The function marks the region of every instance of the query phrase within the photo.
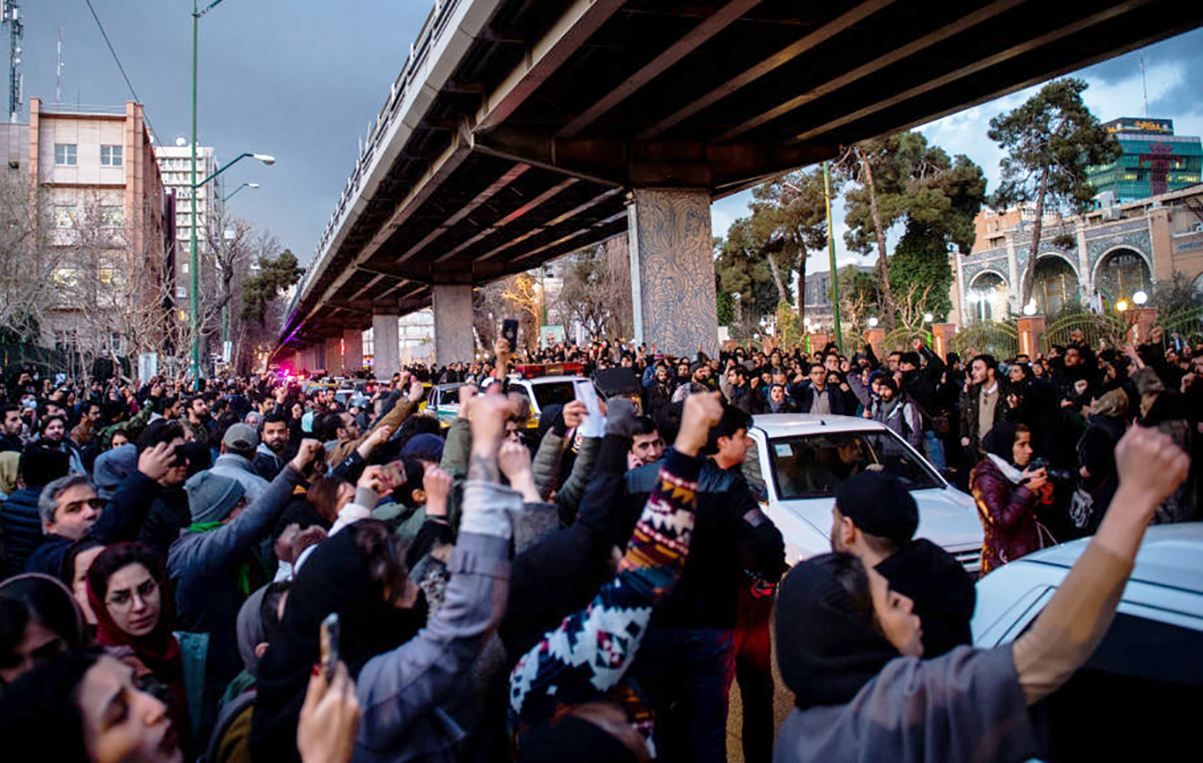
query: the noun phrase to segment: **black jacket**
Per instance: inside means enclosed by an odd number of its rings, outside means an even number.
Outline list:
[[[20,452],[24,449],[24,445],[18,435],[9,435],[5,434],[0,436],[0,452],[15,451]]]
[[[4,546],[4,577],[9,577],[23,572],[29,559],[41,544],[44,538],[38,506],[38,500],[43,486],[24,487],[11,494],[0,509],[0,534],[3,538]]]
[[[545,632],[555,627],[563,618],[585,606],[596,594],[599,587],[613,576],[609,564],[611,547],[626,544],[635,521],[627,522],[623,492],[623,476],[631,440],[618,435],[606,435],[603,440],[596,464],[580,505],[577,518],[571,525],[553,532],[515,558],[512,566],[506,613],[498,631],[512,664],[538,642]]]
[[[684,628],[733,628],[736,622],[739,589],[750,577],[769,582],[777,582],[786,569],[783,538],[779,530],[761,511],[739,468],[721,470],[712,459],[706,459],[699,476],[698,504],[689,555],[678,584],[657,608],[652,621],[655,625]],[[636,516],[645,504],[658,478],[660,466],[658,462],[627,472],[628,516]]]
[[[192,522],[187,494],[181,485],[162,488],[151,504],[146,520],[138,536],[138,542],[151,549],[162,558],[166,559],[171,544],[178,539],[182,530],[190,526]]]
[[[815,391],[810,381],[806,380],[801,383],[791,383],[787,388],[787,394],[796,401],[799,412],[810,413],[814,400]],[[847,397],[839,387],[827,384],[824,389],[828,394],[830,411],[831,415],[846,415],[854,413],[854,407],[849,407],[847,403]]]
[[[975,609],[976,593],[974,581],[951,554],[926,539],[920,538],[912,541],[876,566],[876,570],[889,580],[891,589],[911,598],[914,604],[914,613],[920,617],[923,630],[922,639],[925,659],[937,657],[960,645],[972,645],[971,620]]]

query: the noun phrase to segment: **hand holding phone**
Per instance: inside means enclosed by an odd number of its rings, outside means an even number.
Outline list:
[[[320,654],[321,668],[328,681],[332,679],[339,661],[340,620],[337,613],[330,613],[322,622],[320,628]]]

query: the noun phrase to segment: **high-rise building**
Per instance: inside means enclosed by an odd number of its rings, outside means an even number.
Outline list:
[[[166,192],[175,196],[176,265],[174,297],[179,304],[186,306],[189,298],[190,279],[191,199],[191,149],[185,140],[181,139],[173,146],[155,146],[155,154]],[[197,199],[197,230],[198,252],[204,252],[212,226],[220,216],[223,185],[221,177],[200,187]],[[197,183],[217,172],[219,164],[213,147],[197,146]]]
[[[1135,201],[1178,190],[1200,183],[1203,170],[1203,147],[1199,136],[1175,136],[1172,120],[1126,117],[1103,123],[1103,127],[1117,138],[1123,153],[1115,163],[1088,168],[1088,179],[1104,206]]]
[[[43,228],[52,271],[46,275],[55,283],[57,300],[41,327],[43,341],[82,358],[127,356],[145,348],[158,348],[164,342],[170,310],[171,272],[170,221],[164,218],[168,209],[142,105],[134,102],[113,108],[48,105],[33,97],[30,102],[28,176],[34,190],[33,219]]]

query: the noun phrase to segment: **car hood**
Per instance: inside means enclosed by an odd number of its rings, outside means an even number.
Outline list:
[[[924,537],[948,551],[981,547],[982,540],[982,530],[972,496],[950,487],[945,489],[935,488],[911,491],[919,507],[920,523],[915,537]],[[831,509],[835,502],[832,498],[780,500],[781,507],[798,515],[817,530],[825,537],[829,536],[831,524]]]

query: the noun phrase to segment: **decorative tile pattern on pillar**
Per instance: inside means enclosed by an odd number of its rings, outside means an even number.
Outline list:
[[[706,190],[635,189],[629,212],[629,233],[636,340],[656,346],[657,351],[675,355],[692,355],[700,349],[712,356],[717,355],[718,343],[714,268],[712,253],[710,199]]]
[[[344,329],[342,338],[344,370],[349,374],[356,372],[363,368],[363,333],[356,329]]]
[[[438,365],[446,365],[456,362],[470,363],[474,357],[472,286],[463,284],[435,284],[432,289],[432,303],[434,319],[435,359]]]
[[[341,337],[337,337],[327,338],[325,342],[325,364],[328,375],[339,376],[345,375],[345,370],[342,349],[342,341]]]
[[[373,371],[376,379],[390,379],[393,373],[398,372],[400,365],[400,358],[398,316],[394,314],[379,314],[373,316]]]

